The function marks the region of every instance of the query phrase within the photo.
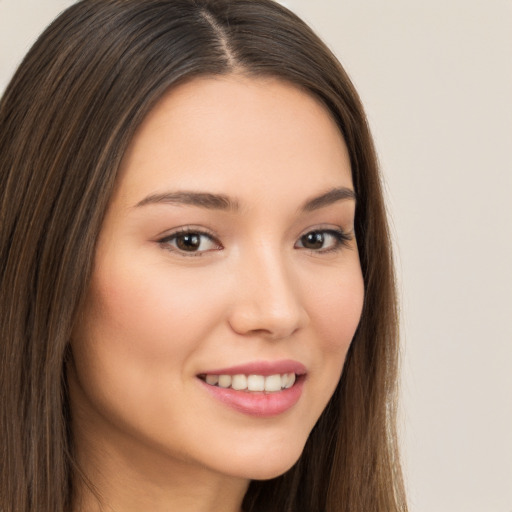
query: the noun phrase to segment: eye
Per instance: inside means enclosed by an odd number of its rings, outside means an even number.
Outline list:
[[[193,256],[199,256],[206,252],[223,249],[219,241],[209,234],[198,230],[187,229],[183,229],[168,236],[158,241],[161,245],[170,250]]]
[[[330,229],[328,230],[316,230],[308,232],[300,237],[295,246],[297,248],[302,248],[317,252],[324,253],[335,251],[346,245],[353,237],[341,230]]]

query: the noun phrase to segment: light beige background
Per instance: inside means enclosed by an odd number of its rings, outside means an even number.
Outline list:
[[[366,106],[384,172],[394,232],[403,309],[403,406],[402,433],[406,473],[412,512],[512,512],[512,0],[371,0],[291,0],[282,2],[304,17],[332,47],[352,77]],[[62,0],[0,0],[0,91],[4,89],[18,62],[43,27],[62,9],[73,2]]]

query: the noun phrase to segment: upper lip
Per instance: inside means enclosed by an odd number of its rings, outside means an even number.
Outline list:
[[[256,361],[224,368],[212,369],[203,372],[199,375],[235,375],[239,374],[268,376],[278,374],[294,373],[297,375],[301,375],[306,373],[306,367],[300,362],[292,360],[279,360],[277,361]]]

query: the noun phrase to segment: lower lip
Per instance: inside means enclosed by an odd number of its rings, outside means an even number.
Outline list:
[[[199,379],[209,393],[221,402],[239,412],[249,415],[260,417],[270,417],[279,415],[290,409],[297,403],[301,396],[304,382],[304,376],[300,376],[291,388],[286,389],[276,392],[257,392],[239,391],[229,388],[224,388],[210,385]]]

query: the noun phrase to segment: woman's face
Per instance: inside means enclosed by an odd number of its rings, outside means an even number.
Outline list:
[[[101,451],[130,465],[161,470],[192,468],[247,479],[263,479],[277,476],[292,466],[301,453],[308,436],[337,385],[349,346],[359,321],[363,300],[363,283],[353,227],[355,204],[348,151],[334,122],[320,102],[291,85],[278,80],[231,76],[197,79],[175,88],[155,107],[139,129],[124,159],[118,183],[100,234],[90,288],[72,338],[73,363],[69,369],[70,392],[76,445],[101,446]]]

